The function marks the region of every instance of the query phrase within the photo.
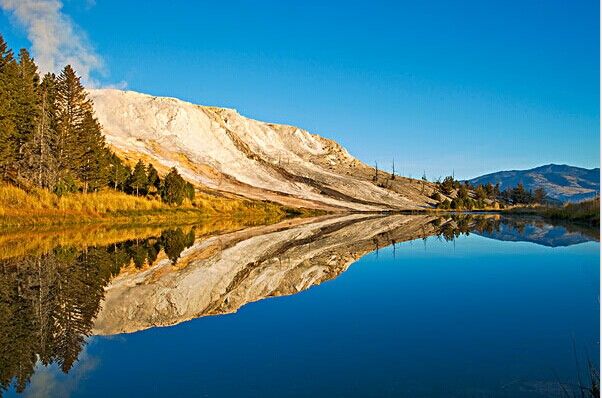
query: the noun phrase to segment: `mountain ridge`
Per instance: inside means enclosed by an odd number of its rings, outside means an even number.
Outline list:
[[[589,169],[563,164],[551,163],[524,170],[505,170],[486,174],[467,180],[473,185],[485,184],[489,183],[494,184],[499,183],[502,190],[513,188],[521,182],[529,191],[538,188],[543,188],[546,192],[547,196],[553,200],[563,202],[576,202],[593,198],[599,193],[600,169],[596,168]]]

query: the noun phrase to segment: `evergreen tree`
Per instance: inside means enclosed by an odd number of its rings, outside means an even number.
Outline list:
[[[479,185],[475,190],[475,193],[477,200],[482,201],[487,198],[487,193],[486,189],[483,185]]]
[[[147,183],[149,188],[154,187],[158,193],[161,185],[161,182],[157,171],[152,164],[149,163],[147,167]]]
[[[529,192],[525,189],[523,184],[519,182],[517,186],[512,190],[510,194],[512,202],[515,204],[527,204],[531,203],[532,199],[532,196],[530,192]]]
[[[107,184],[108,180],[108,175],[109,154],[106,148],[100,125],[91,112],[85,112],[83,120],[77,131],[78,159],[78,166],[74,171],[83,184],[83,192],[86,193],[90,190],[94,191]]]
[[[16,159],[16,153],[15,138],[17,133],[15,115],[15,104],[16,90],[19,74],[17,62],[14,58],[13,53],[8,47],[2,36],[0,34],[0,169],[5,180],[13,166]]]
[[[172,204],[181,205],[183,201],[187,194],[186,189],[186,182],[179,174],[176,168],[172,167],[170,171],[165,177],[162,184],[161,189],[161,199],[167,203]]]
[[[192,202],[194,199],[195,194],[195,190],[194,186],[190,182],[186,182],[185,189],[185,194],[186,198],[190,200]]]
[[[486,195],[489,199],[494,200],[496,199],[496,194],[494,186],[490,182],[486,184],[484,188],[486,193]]]
[[[84,88],[75,72],[71,66],[67,65],[60,74],[57,81],[56,103],[57,121],[57,139],[56,148],[57,166],[60,171],[59,180],[62,183],[68,182],[70,176],[77,177],[77,173],[85,160],[82,149],[79,145],[83,133],[81,130],[87,115],[92,113],[92,102],[88,99]]]
[[[184,233],[181,228],[179,228],[172,230],[166,230],[162,232],[160,239],[162,245],[165,253],[174,265],[175,265],[183,250],[193,245],[195,237],[195,232],[193,228],[188,234]]]
[[[140,192],[144,193],[148,183],[145,166],[142,160],[139,160],[135,166],[133,171],[128,182],[128,186],[131,192],[135,192],[136,196],[139,196]]]
[[[32,135],[23,146],[22,165],[24,175],[37,186],[52,189],[56,180],[57,168],[56,161],[54,154],[56,131],[55,109],[54,106],[56,78],[51,74],[47,74],[43,78],[38,90],[39,96],[38,102],[39,106],[39,111],[37,120]]]
[[[546,202],[546,198],[547,196],[545,191],[543,188],[539,187],[534,190],[534,199],[533,197],[534,202],[539,204],[543,204]]]
[[[450,209],[451,207],[451,203],[449,199],[445,199],[437,205],[438,208],[445,209]]]
[[[109,166],[109,182],[112,187],[117,190],[125,191],[127,184],[129,178],[131,174],[131,168],[124,164],[118,156],[111,152],[108,158]]]
[[[454,189],[454,179],[452,176],[448,176],[447,175],[441,184],[441,187],[446,195],[448,195],[452,193]]]
[[[39,77],[36,66],[26,49],[21,49],[19,53],[18,78],[14,99],[15,103],[14,113],[16,130],[13,139],[13,144],[16,151],[15,156],[17,171],[21,175],[26,169],[25,155],[24,151],[25,145],[34,139],[34,133],[38,123],[40,108],[39,110],[38,95]]]
[[[464,184],[462,184],[459,189],[458,192],[458,198],[464,200],[468,198],[468,189],[466,185]]]
[[[431,199],[432,199],[438,202],[441,202],[443,198],[439,192],[435,192],[431,195]]]

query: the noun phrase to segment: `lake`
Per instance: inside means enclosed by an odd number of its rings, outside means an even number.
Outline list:
[[[98,397],[167,396],[239,397],[563,397],[589,382],[589,366],[599,370],[599,238],[596,230],[568,225],[554,225],[535,218],[501,217],[497,215],[399,215],[355,214],[291,220],[272,225],[241,225],[235,222],[210,222],[192,225],[108,229],[89,227],[66,231],[49,229],[5,232],[0,238],[0,384],[4,396]]]

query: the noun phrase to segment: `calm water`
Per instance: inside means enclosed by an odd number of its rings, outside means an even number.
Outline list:
[[[599,369],[599,245],[595,232],[550,225],[537,220],[484,217],[461,218],[416,216],[367,217],[351,216],[341,219],[246,229],[235,232],[209,232],[189,227],[140,233],[140,237],[107,243],[120,238],[107,236],[104,243],[81,244],[82,237],[69,241],[35,236],[43,243],[0,261],[0,381],[6,386],[5,396],[114,397],[146,396],[269,397],[562,397],[560,385],[576,383],[579,375],[586,382],[588,358]]]

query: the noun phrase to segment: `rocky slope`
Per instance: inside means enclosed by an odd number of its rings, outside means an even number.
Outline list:
[[[562,202],[570,201],[575,202],[593,198],[600,191],[600,168],[587,169],[571,166],[550,164],[527,170],[520,170],[502,171],[485,175],[471,179],[469,182],[474,185],[491,183],[494,184],[499,183],[501,190],[516,187],[520,182],[528,189],[533,190],[537,188],[544,188],[548,196],[553,199]]]
[[[375,181],[375,170],[357,160],[337,143],[296,127],[262,122],[247,118],[230,109],[196,105],[172,98],[155,97],[134,92],[109,89],[90,90],[90,96],[95,105],[96,114],[103,127],[107,142],[121,156],[131,160],[141,158],[154,164],[161,170],[174,166],[189,180],[200,187],[242,195],[252,199],[271,200],[287,205],[334,210],[368,211],[394,209],[417,209],[429,207],[434,203],[429,198],[433,186],[415,180],[398,177],[391,179],[389,175],[381,172]]]

